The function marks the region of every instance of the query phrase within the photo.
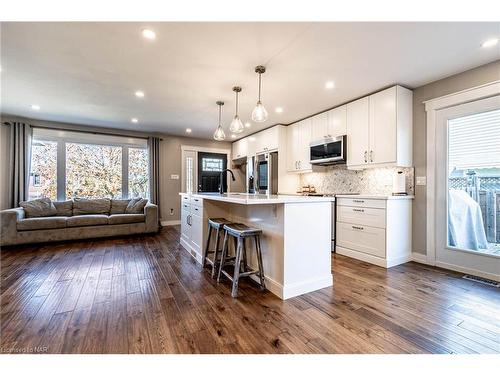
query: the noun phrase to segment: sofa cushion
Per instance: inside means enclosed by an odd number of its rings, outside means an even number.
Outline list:
[[[111,201],[107,198],[95,199],[75,198],[73,202],[73,215],[101,214],[109,214],[110,210]]]
[[[25,210],[26,218],[43,217],[54,216],[58,213],[54,205],[49,198],[40,198],[42,199],[37,199],[29,201],[20,202],[20,206]]]
[[[53,203],[57,211],[57,216],[63,216],[68,217],[73,215],[73,201],[69,200],[67,201],[63,201],[59,202],[55,201]]]
[[[111,215],[116,214],[124,214],[127,207],[130,201],[129,199],[111,199],[111,206],[110,213]]]
[[[134,198],[132,199],[131,199],[125,211],[126,214],[140,214],[144,212],[144,208],[146,205],[148,201],[147,199],[139,198]]]
[[[109,216],[108,221],[109,224],[124,224],[133,223],[144,222],[145,220],[145,215],[143,214],[116,214]]]
[[[67,217],[61,217],[53,216],[51,217],[42,217],[22,219],[17,222],[17,230],[22,231],[36,230],[66,228],[66,223]]]
[[[92,214],[86,215],[81,215],[69,217],[67,219],[67,227],[75,227],[86,226],[103,225],[108,224],[108,215]]]

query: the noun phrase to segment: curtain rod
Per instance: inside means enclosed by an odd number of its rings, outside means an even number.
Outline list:
[[[52,130],[58,130],[71,132],[88,133],[88,134],[103,135],[114,136],[130,138],[148,139],[148,137],[140,136],[125,135],[106,132],[92,131],[83,130],[53,127],[42,126],[38,125],[30,125],[30,127],[35,128],[45,129]],[[160,142],[164,139],[160,138]]]

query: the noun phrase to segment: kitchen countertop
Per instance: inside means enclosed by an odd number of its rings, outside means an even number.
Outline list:
[[[333,197],[313,197],[305,196],[283,195],[258,195],[242,193],[226,193],[222,195],[215,193],[200,193],[194,194],[180,193],[180,195],[189,195],[192,197],[197,197],[203,199],[247,205],[277,204],[296,203],[305,203],[328,202],[332,202],[336,199]]]

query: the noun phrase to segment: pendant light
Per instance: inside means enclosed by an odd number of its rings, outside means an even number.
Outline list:
[[[233,87],[236,97],[235,111],[235,115],[230,125],[229,130],[234,133],[239,133],[243,132],[244,128],[244,126],[238,115],[238,95],[240,91],[241,93],[241,87],[237,86]]]
[[[222,128],[221,122],[222,108],[223,104],[224,106],[224,102],[222,101],[217,101],[216,103],[219,107],[219,114],[218,121],[218,125],[215,132],[214,133],[213,138],[218,141],[222,141],[225,140],[225,134]]]
[[[259,74],[259,83],[258,100],[256,106],[253,111],[252,114],[252,120],[256,122],[264,122],[266,121],[268,117],[268,113],[264,106],[262,105],[261,98],[261,76],[266,70],[264,66],[260,65],[255,68],[255,72]]]

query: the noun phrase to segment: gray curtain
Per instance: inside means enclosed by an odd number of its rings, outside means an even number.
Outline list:
[[[9,197],[9,205],[11,208],[18,207],[20,202],[28,199],[29,180],[31,156],[32,129],[30,125],[22,122],[7,122],[3,124],[10,126],[10,140],[9,144],[10,150],[10,162],[9,185],[10,196]]]
[[[160,209],[160,196],[159,185],[160,163],[160,138],[154,137],[148,137],[149,163],[150,199],[153,204],[158,205],[159,218],[161,218]]]

